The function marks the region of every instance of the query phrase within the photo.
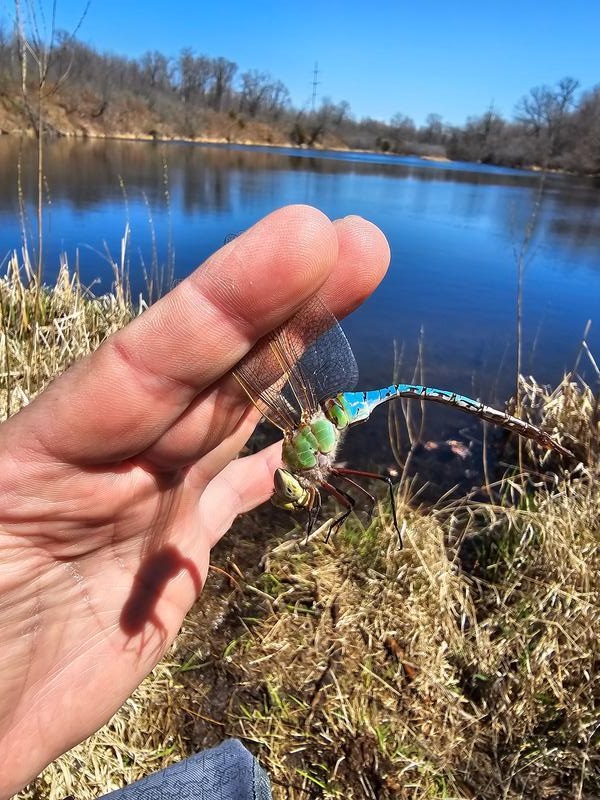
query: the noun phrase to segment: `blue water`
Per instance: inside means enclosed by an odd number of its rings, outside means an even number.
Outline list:
[[[468,164],[452,164],[381,155],[288,151],[281,148],[234,147],[122,142],[57,142],[48,145],[46,156],[45,264],[50,281],[62,250],[96,291],[109,288],[113,276],[107,258],[119,259],[121,238],[127,223],[132,231],[127,261],[135,293],[145,289],[144,271],[173,262],[177,279],[185,276],[232,233],[240,232],[273,209],[288,203],[311,203],[333,218],[358,213],[378,224],[389,239],[393,258],[388,275],[374,295],[344,323],[362,372],[361,389],[389,383],[393,367],[393,340],[403,348],[401,380],[412,380],[420,334],[423,342],[424,379],[429,383],[480,397],[489,403],[502,405],[514,386],[517,259],[529,226],[534,225],[524,260],[524,368],[542,382],[555,382],[573,363],[587,319],[594,319],[589,345],[600,357],[600,192],[595,181]],[[19,161],[27,219],[34,221],[36,176],[33,144],[4,137],[0,142],[0,259],[21,243],[16,167]],[[431,411],[433,434],[448,435],[448,421],[442,411]]]

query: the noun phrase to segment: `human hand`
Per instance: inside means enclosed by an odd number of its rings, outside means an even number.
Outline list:
[[[143,314],[52,383],[36,400],[0,427],[0,739],[1,745],[0,798],[16,792],[51,760],[102,726],[160,659],[204,584],[211,550],[237,516],[263,502],[272,492],[273,472],[280,462],[280,445],[241,459],[236,458],[259,418],[229,371],[260,337],[290,317],[301,304],[318,291],[335,315],[344,316],[372,292],[386,271],[390,252],[381,231],[358,217],[331,222],[314,208],[294,206],[276,211],[209,258],[199,269]]]

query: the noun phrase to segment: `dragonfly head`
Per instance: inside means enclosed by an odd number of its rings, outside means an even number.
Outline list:
[[[274,505],[289,511],[294,511],[308,506],[310,502],[310,492],[303,487],[295,476],[287,470],[278,467],[274,474],[274,493],[271,499]]]

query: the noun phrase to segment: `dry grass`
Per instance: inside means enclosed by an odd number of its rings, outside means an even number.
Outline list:
[[[1,341],[0,346],[0,401],[4,418],[22,408],[55,377],[76,360],[92,352],[111,333],[127,324],[134,316],[121,265],[113,264],[115,275],[115,291],[96,299],[81,283],[78,274],[70,271],[66,258],[62,258],[56,282],[52,287],[41,285],[37,280],[26,249],[23,264],[19,265],[18,256],[14,252],[9,259],[5,274],[0,280]]]
[[[261,758],[279,784],[291,787],[282,797],[596,797],[600,791],[600,760],[596,752],[600,733],[600,648],[597,637],[600,620],[600,503],[591,482],[582,482],[576,487],[539,497],[535,511],[469,509],[471,534],[451,550],[446,543],[457,534],[456,514],[443,520],[404,512],[405,549],[399,552],[394,535],[376,525],[363,535],[347,531],[334,543],[271,565],[261,584],[275,596],[268,615],[254,626],[234,656],[242,687],[235,698],[231,730],[260,745]]]
[[[528,476],[509,475],[490,491],[491,502],[462,501],[424,513],[402,503],[404,550],[383,518],[364,531],[349,525],[329,544],[319,539],[274,555],[260,515],[241,520],[215,556],[236,582],[216,571],[168,655],[104,729],[53,764],[19,797],[26,798],[93,797],[157,770],[227,736],[239,736],[257,755],[272,777],[274,798],[594,798],[600,796],[600,644],[600,504],[598,458],[600,431],[597,398],[582,382],[568,380],[551,396],[529,379],[521,381],[523,410],[559,434],[585,464],[561,475],[553,458],[527,449]],[[3,395],[15,410],[72,360],[84,354],[133,316],[125,296],[92,300],[64,270],[56,287],[38,293],[44,313],[33,323],[35,290],[18,278],[15,261],[1,288],[3,317]]]

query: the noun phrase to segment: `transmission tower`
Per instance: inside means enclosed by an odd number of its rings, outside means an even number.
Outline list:
[[[311,109],[314,114],[316,107],[317,91],[317,87],[320,82],[318,79],[319,69],[318,62],[315,62],[313,73],[312,90],[312,96]]]

